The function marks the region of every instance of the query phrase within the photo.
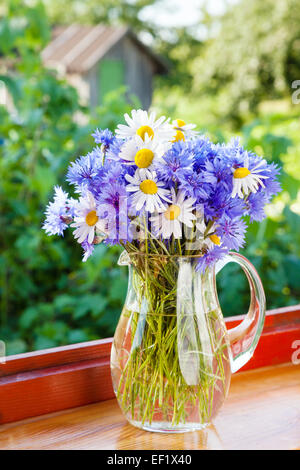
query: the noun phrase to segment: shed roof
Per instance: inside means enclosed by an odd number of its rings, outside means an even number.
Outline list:
[[[63,66],[68,73],[86,73],[116,44],[127,35],[133,42],[147,54],[154,63],[156,73],[165,73],[168,69],[168,67],[161,57],[157,55],[149,48],[139,40],[135,34],[128,28],[123,26],[114,27],[105,25],[88,26],[86,25],[72,24],[68,26],[59,26],[54,28],[52,40],[42,52],[42,57],[45,64],[49,66]]]

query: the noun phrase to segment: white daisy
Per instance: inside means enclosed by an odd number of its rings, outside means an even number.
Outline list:
[[[154,171],[146,170],[136,170],[135,176],[125,175],[126,180],[130,183],[126,186],[126,190],[133,193],[131,201],[137,212],[144,208],[151,213],[155,211],[160,212],[164,211],[166,207],[163,201],[170,202],[169,197],[169,190],[165,189],[163,182],[158,182],[156,174]]]
[[[199,133],[193,130],[196,128],[196,124],[186,124],[184,120],[180,119],[175,119],[177,120],[173,120],[172,125],[176,132],[175,136],[174,141],[185,140],[185,138],[193,138],[197,136],[198,134]]]
[[[154,138],[154,140],[146,134],[144,140],[140,137],[138,135],[131,139],[125,142],[121,149],[119,156],[121,160],[127,161],[129,165],[136,165],[138,168],[143,169],[147,168],[149,169],[153,169],[153,163],[162,157],[165,152],[170,146],[171,144],[162,145],[161,143]]]
[[[197,238],[201,243],[201,244],[210,249],[217,245],[219,247],[222,243],[220,237],[216,234],[216,230],[218,226],[216,223],[213,223],[209,229],[208,233],[205,235],[206,230],[207,232],[207,225],[204,218],[204,210],[203,205],[198,205],[196,211],[197,220],[196,224],[197,232]]]
[[[212,230],[210,235],[209,236],[205,238],[205,243],[208,249],[210,249],[214,247],[215,246],[219,246],[223,243],[222,242],[219,236],[215,233],[211,233],[212,232],[214,231]]]
[[[261,168],[261,166],[266,164],[266,161],[263,159],[256,165],[250,170],[249,167],[249,159],[248,154],[246,151],[244,154],[244,166],[237,168],[232,168],[233,178],[233,184],[232,199],[237,195],[242,198],[250,192],[257,192],[259,185],[264,186],[263,179],[267,179],[269,177],[259,174],[263,171],[265,171],[265,168]]]
[[[93,243],[95,237],[95,233],[105,238],[107,235],[105,231],[105,222],[103,219],[99,219],[96,208],[96,203],[93,195],[88,191],[85,196],[81,196],[76,207],[76,211],[74,219],[74,223],[71,224],[71,227],[75,227],[74,234],[75,239],[80,243],[87,239],[88,243]]]
[[[146,134],[151,138],[155,138],[159,140],[170,141],[174,138],[175,132],[173,128],[169,123],[164,116],[163,116],[158,119],[157,120],[155,112],[151,112],[150,115],[145,111],[140,109],[138,110],[132,110],[131,117],[127,114],[123,115],[128,125],[118,124],[116,131],[116,135],[121,138],[130,138],[136,135],[140,136],[144,141]]]
[[[157,236],[161,235],[165,239],[169,239],[173,233],[174,238],[182,238],[182,223],[191,229],[193,226],[193,220],[197,219],[193,213],[195,198],[189,198],[185,199],[185,193],[180,190],[176,196],[175,190],[172,187],[171,194],[172,198],[171,203],[163,213],[156,214],[149,219],[153,224],[155,233]]]

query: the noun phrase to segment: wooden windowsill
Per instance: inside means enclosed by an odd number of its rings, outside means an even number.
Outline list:
[[[300,449],[300,365],[284,364],[239,373],[233,376],[228,398],[219,414],[212,425],[202,431],[173,435],[168,434],[164,435],[146,432],[135,428],[127,423],[118,406],[115,399],[46,415],[0,426],[0,449],[131,449],[176,450],[189,449]]]
[[[38,416],[112,399],[114,395],[112,386],[110,368],[110,354],[112,339],[93,341],[12,356],[8,356],[5,362],[0,364],[0,425]],[[267,312],[263,331],[254,355],[241,371],[277,365],[292,362],[292,357],[299,346],[300,336],[300,304]],[[243,320],[243,316],[224,319],[228,329],[235,327]]]

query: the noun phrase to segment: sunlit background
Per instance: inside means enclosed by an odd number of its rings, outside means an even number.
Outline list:
[[[0,254],[0,340],[5,342],[8,355],[111,336],[118,320],[127,287],[127,270],[117,266],[119,248],[97,247],[95,255],[85,263],[81,263],[81,249],[69,233],[63,238],[47,237],[41,228],[45,206],[55,184],[63,184],[68,162],[89,151],[94,143],[90,135],[95,127],[115,127],[124,113],[133,107],[149,105],[159,113],[194,123],[215,141],[227,141],[234,133],[240,136],[245,146],[282,167],[282,192],[267,209],[268,218],[264,222],[251,224],[247,237],[247,247],[241,251],[257,266],[264,285],[269,309],[299,303],[300,289],[300,0],[208,0],[100,0],[46,0],[42,1],[8,0],[0,5]],[[249,300],[248,283],[235,265],[225,268],[217,282],[223,313],[228,316],[246,313]]]

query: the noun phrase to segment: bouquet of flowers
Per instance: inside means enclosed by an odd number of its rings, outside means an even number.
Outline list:
[[[71,198],[61,187],[55,187],[54,201],[49,203],[43,227],[48,235],[62,235],[68,226],[74,229],[74,236],[84,249],[83,261],[87,260],[98,243],[122,245],[129,253],[144,251],[165,254],[201,254],[197,268],[203,272],[207,266],[212,265],[232,249],[237,250],[244,245],[247,226],[245,216],[250,221],[261,221],[265,216],[264,207],[281,188],[277,178],[279,171],[277,166],[244,149],[238,139],[233,139],[227,144],[214,144],[206,137],[197,133],[193,124],[186,124],[181,118],[171,122],[163,117],[157,119],[154,112],[149,114],[142,110],[133,110],[131,116],[125,115],[126,125],[119,124],[114,135],[109,129],[95,131],[93,135],[96,145],[93,150],[70,164],[66,179],[75,189],[79,199]]]
[[[214,298],[211,273],[215,263],[227,255],[230,250],[237,250],[244,245],[247,222],[260,221],[265,217],[264,207],[280,189],[277,166],[244,149],[237,138],[228,143],[214,144],[205,136],[195,131],[195,126],[180,119],[173,121],[142,110],[133,110],[131,116],[125,115],[126,124],[119,124],[114,134],[108,129],[94,131],[95,146],[93,150],[70,164],[66,178],[74,188],[78,198],[71,198],[61,187],[56,187],[54,199],[47,207],[44,228],[48,235],[63,235],[65,229],[70,226],[77,241],[83,247],[83,261],[87,260],[99,243],[122,246],[134,270],[124,309],[116,332],[112,355],[112,372],[115,391],[124,412],[138,426],[151,428],[153,421],[163,421],[162,429],[166,429],[166,423],[178,427],[188,422],[207,423],[218,408],[228,389],[229,352],[225,326],[220,319],[220,312]],[[178,289],[187,285],[189,276],[201,277],[201,284],[204,288],[205,321],[201,321],[192,301],[178,298]],[[193,267],[186,266],[180,271],[177,259],[192,259]],[[205,334],[194,334],[193,329],[201,326],[208,329]]]

